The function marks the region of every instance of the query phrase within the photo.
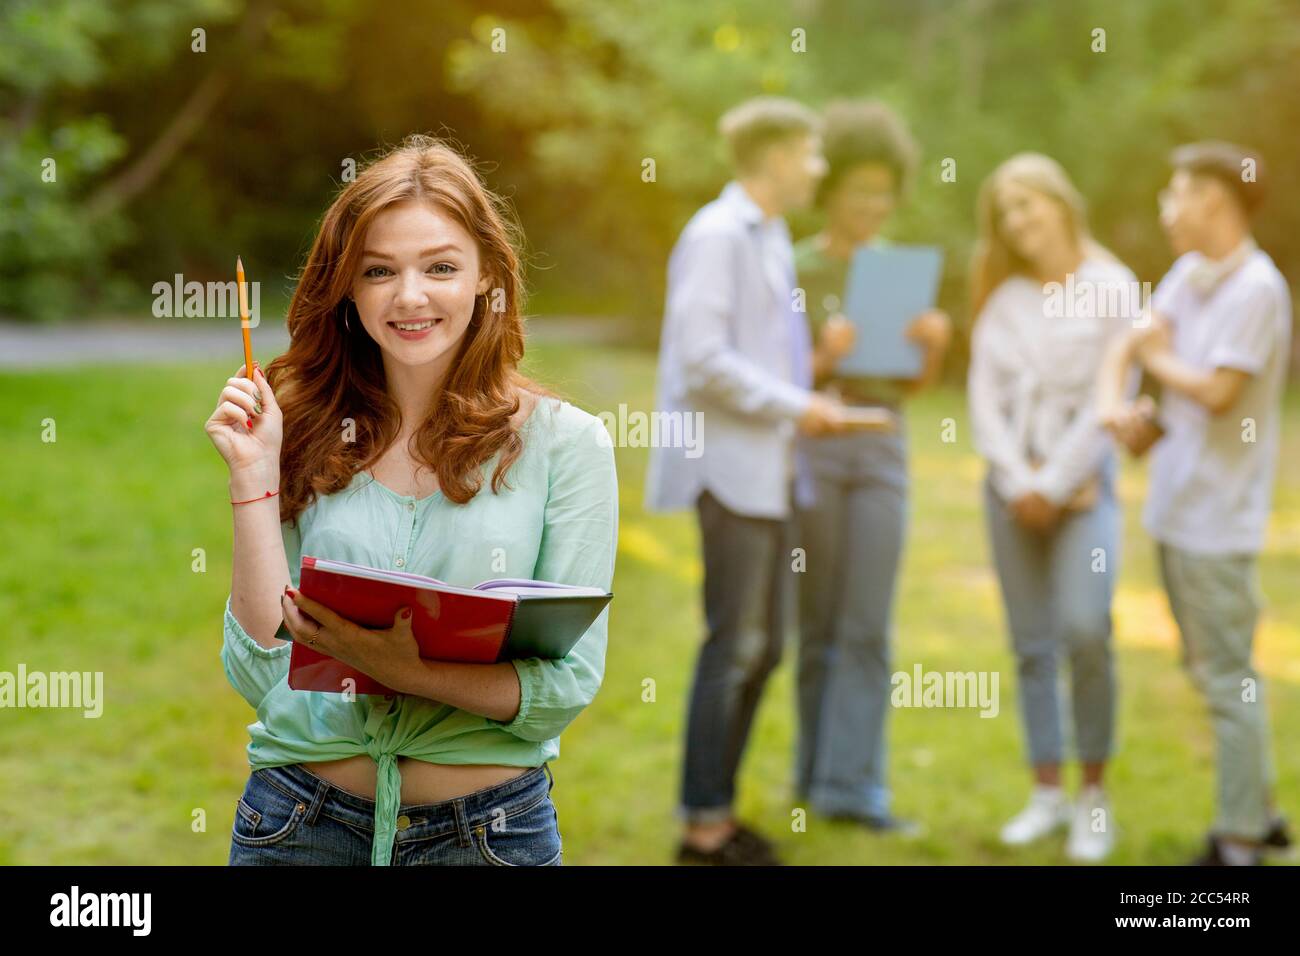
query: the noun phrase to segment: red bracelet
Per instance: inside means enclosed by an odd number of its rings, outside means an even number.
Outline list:
[[[272,497],[280,493],[278,491],[267,491],[263,496],[256,498],[243,501],[232,501],[231,504],[234,505],[249,503],[255,501],[266,500],[264,499]]]

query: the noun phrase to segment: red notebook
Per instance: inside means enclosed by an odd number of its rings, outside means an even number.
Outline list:
[[[349,620],[369,629],[389,629],[400,606],[413,608],[412,628],[423,658],[446,661],[488,663],[524,657],[563,658],[610,601],[613,593],[592,588],[517,579],[488,580],[472,588],[456,587],[429,577],[306,556],[301,559],[299,591]],[[337,692],[351,688],[357,694],[391,694],[393,690],[338,660],[296,641],[292,646],[288,683],[292,689]],[[287,632],[276,635],[289,639]]]

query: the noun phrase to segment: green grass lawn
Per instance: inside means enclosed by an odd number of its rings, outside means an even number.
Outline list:
[[[0,710],[0,864],[225,863],[235,802],[247,777],[245,726],[254,715],[226,682],[218,657],[222,612],[230,581],[230,522],[224,466],[201,428],[223,383],[241,361],[234,352],[222,363],[168,368],[110,368],[0,375],[1,487],[6,535],[0,562],[0,670],[104,671],[105,709],[97,720],[59,709]],[[911,529],[898,597],[896,669],[999,671],[1002,685],[1000,716],[982,720],[976,710],[904,709],[891,712],[891,773],[897,812],[926,821],[930,835],[911,844],[809,816],[800,833],[790,786],[794,726],[791,653],[770,684],[743,767],[741,813],[773,837],[791,863],[1064,863],[1059,842],[1014,853],[997,845],[996,830],[1027,796],[1014,674],[976,493],[982,468],[970,448],[963,395],[955,388],[922,398],[908,412],[914,482]],[[661,864],[672,858],[686,696],[702,625],[697,535],[692,514],[648,515],[641,507],[647,450],[619,448],[621,531],[606,679],[598,698],[564,735],[555,791],[568,863]],[[1179,666],[1176,637],[1137,516],[1145,479],[1141,468],[1127,465],[1122,486],[1128,519],[1116,611],[1121,695],[1118,754],[1110,777],[1120,863],[1178,864],[1198,848],[1211,814],[1214,763],[1207,717]],[[1281,806],[1300,815],[1300,610],[1300,471],[1283,464],[1261,575],[1271,604],[1258,636],[1257,658],[1268,682]],[[539,349],[530,356],[533,373],[589,411],[652,407],[653,357],[637,350]],[[1282,462],[1300,461],[1300,395],[1290,395]],[[958,442],[941,442],[942,421],[958,422]],[[55,420],[56,442],[40,440],[46,418]],[[654,680],[654,702],[642,700],[646,680]],[[191,569],[201,547],[207,570]]]

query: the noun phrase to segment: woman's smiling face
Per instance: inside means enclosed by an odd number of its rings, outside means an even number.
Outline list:
[[[997,191],[997,206],[1002,235],[1012,250],[1028,262],[1037,262],[1042,257],[1058,248],[1068,247],[1072,240],[1070,224],[1064,205],[1046,193],[1009,179],[1000,184]]]
[[[453,355],[472,318],[476,294],[486,293],[491,279],[480,275],[478,246],[462,226],[430,202],[406,201],[388,206],[374,218],[366,234],[358,271],[351,290],[363,327],[389,358],[406,366],[422,366]]]

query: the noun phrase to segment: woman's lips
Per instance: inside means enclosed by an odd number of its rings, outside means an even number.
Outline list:
[[[407,325],[428,324],[424,328],[416,330],[406,330],[399,328],[397,323],[393,321],[387,323],[400,338],[409,341],[417,341],[426,337],[442,322],[441,318],[429,319],[403,320],[402,324]]]

